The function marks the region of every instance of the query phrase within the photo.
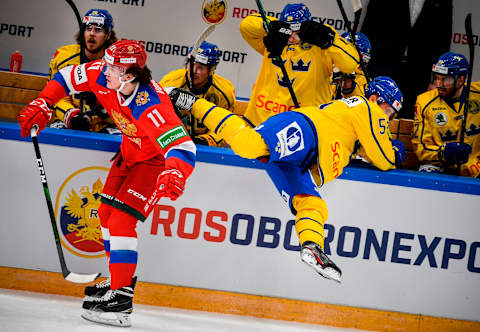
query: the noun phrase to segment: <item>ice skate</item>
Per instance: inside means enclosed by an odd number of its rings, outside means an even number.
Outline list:
[[[107,279],[96,284],[92,286],[86,286],[84,292],[85,295],[91,297],[101,297],[106,294],[107,291],[110,290],[111,281],[109,277],[108,279]]]
[[[133,310],[133,301],[134,289],[136,278],[134,277],[130,286],[125,287],[115,290],[108,289],[102,297],[86,296],[82,305],[83,311],[81,315],[84,319],[95,322],[110,325],[127,327],[131,325],[131,319],[130,317]]]
[[[300,254],[301,256],[301,260],[312,268],[319,273],[322,277],[333,280],[340,283],[341,281],[341,275],[342,273],[340,269],[323,251],[320,246],[312,242],[308,241],[302,245]]]

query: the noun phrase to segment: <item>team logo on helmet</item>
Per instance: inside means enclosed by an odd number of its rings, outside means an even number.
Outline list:
[[[104,256],[104,249],[98,213],[98,208],[100,204],[100,195],[103,189],[103,184],[101,179],[105,177],[108,172],[108,168],[102,167],[88,167],[75,172],[66,179],[61,186],[57,198],[55,208],[55,213],[61,242],[66,249],[77,256],[88,258],[96,258]]]
[[[223,0],[204,0],[202,6],[202,17],[205,22],[209,24],[218,24],[222,22],[226,18],[227,14],[227,10],[228,6],[227,1]]]
[[[436,114],[434,118],[436,124],[440,126],[444,126],[448,121],[448,118],[446,114],[442,112],[440,112]]]
[[[138,93],[136,99],[136,105],[139,106],[145,105],[146,103],[150,101],[148,92],[144,91]]]

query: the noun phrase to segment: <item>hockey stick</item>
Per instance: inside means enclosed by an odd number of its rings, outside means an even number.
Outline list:
[[[356,33],[357,31],[361,16],[362,12],[362,5],[360,0],[352,0],[352,5],[354,13],[354,18],[353,27],[352,29],[353,33]]]
[[[469,94],[471,85],[473,68],[474,56],[474,51],[473,38],[471,18],[471,12],[466,16],[465,23],[465,27],[467,38],[469,50],[469,62],[468,75],[465,94],[464,105],[464,112],[461,130],[460,137],[460,143],[463,144],[465,135],[467,118],[469,105]]]
[[[198,49],[200,46],[215,29],[217,25],[209,25],[200,35],[195,42],[192,48],[192,53],[189,59],[189,68],[188,68],[190,75],[190,80],[188,80],[189,88],[190,91],[193,92],[194,76],[194,64]],[[192,138],[194,134],[194,120],[190,112],[189,116],[190,128],[189,134]]]
[[[465,28],[469,50],[469,64],[467,82],[465,89],[464,96],[464,112],[463,116],[459,143],[462,144],[464,143],[466,129],[466,125],[469,106],[469,96],[472,78],[473,67],[474,57],[474,49],[472,28],[471,17],[471,13],[468,13],[465,19]],[[461,164],[457,164],[457,173],[461,176]]]
[[[79,27],[79,31],[81,31],[82,26],[82,22],[81,17],[78,10],[76,6],[73,2],[72,0],[66,0],[66,1],[70,6],[72,9],[74,13]],[[84,63],[85,62],[84,49],[85,48],[84,41],[84,36],[80,36],[80,63]]]
[[[66,280],[75,283],[88,283],[93,281],[99,277],[101,273],[91,274],[81,274],[72,272],[68,270],[65,260],[61,244],[57,227],[49,190],[44,166],[39,147],[37,136],[38,126],[34,125],[31,130],[31,136],[35,151],[37,167],[38,167],[47,205],[51,223],[55,239],[57,251],[63,276]]]
[[[275,60],[279,65],[280,67],[285,80],[287,81],[286,84],[292,98],[292,100],[295,106],[295,108],[299,108],[300,107],[289,78],[288,74],[286,70],[282,59],[281,56],[275,56]],[[268,33],[271,27],[265,12],[262,4],[260,0],[255,0],[258,8],[258,10],[262,18],[265,25],[266,31]]]
[[[371,79],[366,69],[366,66],[362,59],[362,57],[357,44],[356,42],[355,35],[350,26],[350,23],[347,16],[345,11],[341,0],[337,0],[337,3],[339,8],[346,27],[352,41],[352,43],[357,51],[359,55],[360,62],[360,66],[366,78],[368,84],[371,80]]]

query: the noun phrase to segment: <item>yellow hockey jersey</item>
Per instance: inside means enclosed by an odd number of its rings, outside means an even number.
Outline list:
[[[233,112],[235,104],[235,90],[233,84],[227,79],[214,73],[211,76],[211,83],[207,90],[197,95],[199,98],[203,98],[213,103],[218,106]],[[186,68],[182,69],[179,69],[172,71],[164,76],[159,83],[164,87],[175,87],[189,90],[189,89],[186,79]],[[222,139],[217,135],[210,131],[198,120],[196,120],[194,124],[194,132],[195,136],[200,136],[206,139],[210,146],[219,146],[223,145]]]
[[[308,107],[295,110],[308,116],[314,124],[318,138],[318,173],[314,175],[317,184],[321,185],[330,181],[339,176],[350,162],[350,158],[355,149],[358,140],[362,147],[359,154],[381,170],[395,169],[395,155],[388,132],[389,121],[384,111],[375,103],[369,101],[363,97],[352,97],[347,99],[338,100],[328,104],[320,106],[320,110],[316,107]],[[311,169],[315,171],[315,167]]]
[[[324,49],[305,43],[297,45],[287,45],[283,51],[281,56],[300,107],[315,106],[331,101],[330,79],[334,64],[343,72],[354,72],[359,64],[359,56],[353,45],[342,38],[335,32],[334,43],[330,48]],[[247,109],[244,115],[252,124],[257,125],[264,121],[269,117],[275,114],[293,109],[294,105],[280,67],[276,64],[274,59],[269,58],[262,39],[266,35],[261,17],[257,15],[251,15],[242,20],[240,24],[240,32],[249,45],[263,56],[261,68],[253,89]],[[276,20],[272,16],[269,20]]]
[[[355,82],[356,84],[354,90],[350,93],[349,94],[341,93],[343,99],[344,98],[348,98],[354,96],[365,96],[365,86],[367,82],[366,78],[363,72],[359,67],[355,73]],[[331,82],[332,99],[335,99],[335,95],[337,90],[337,84],[334,83],[336,82]]]
[[[55,118],[64,121],[65,113],[71,109],[79,109],[83,112],[87,112],[96,108],[98,114],[92,116],[91,126],[90,131],[98,132],[108,126],[114,126],[113,122],[106,112],[101,112],[100,107],[102,107],[98,104],[94,95],[85,93],[83,97],[84,101],[82,103],[78,94],[67,96],[52,106]],[[49,81],[61,69],[71,65],[80,64],[80,44],[71,44],[60,47],[55,53],[49,64]]]
[[[412,143],[415,151],[419,159],[422,164],[431,164],[443,167],[444,165],[438,160],[438,150],[443,143],[459,141],[464,110],[459,101],[455,102],[451,105],[438,95],[438,89],[433,89],[418,96],[416,101],[415,110],[414,125],[412,135]],[[471,88],[469,96],[469,111],[467,117],[466,129],[464,138],[464,142],[472,146],[472,152],[467,163],[462,165],[461,170],[461,175],[475,177],[480,176],[480,81],[471,83]],[[457,166],[452,166],[453,170]]]

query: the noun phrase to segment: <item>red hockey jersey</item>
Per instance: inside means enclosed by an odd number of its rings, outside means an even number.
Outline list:
[[[70,94],[86,91],[93,92],[98,100],[102,104],[123,134],[121,145],[121,151],[124,161],[129,165],[156,157],[160,154],[164,156],[166,169],[174,168],[180,170],[186,178],[191,174],[195,165],[196,147],[175,112],[168,95],[158,83],[151,79],[150,85],[142,85],[138,83],[132,95],[126,99],[117,91],[108,88],[102,59],[88,63],[66,67],[57,72],[38,97],[45,98],[50,105]]]

